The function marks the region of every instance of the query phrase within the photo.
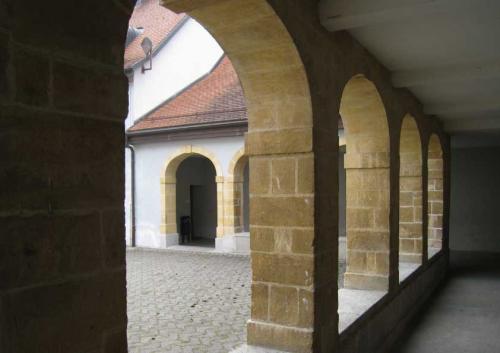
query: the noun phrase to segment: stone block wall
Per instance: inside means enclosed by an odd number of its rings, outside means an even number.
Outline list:
[[[423,183],[422,172],[422,145],[419,130],[413,117],[406,116],[401,127],[400,159],[399,224],[399,262],[421,263],[423,255],[423,196],[422,187]]]
[[[0,2],[0,149],[2,153],[0,165],[0,322],[0,352],[126,352],[126,307],[123,196],[124,191],[123,158],[124,134],[123,121],[127,113],[127,83],[122,70],[123,46],[131,4],[117,1],[88,1],[79,3],[55,0],[44,2],[7,0]]]
[[[429,145],[427,166],[428,164],[428,245],[429,249],[434,249],[438,250],[442,248],[443,240],[443,236],[444,186],[444,169],[443,152],[437,136],[433,135],[430,140]]]

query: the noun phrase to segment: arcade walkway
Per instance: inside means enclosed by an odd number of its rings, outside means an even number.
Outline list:
[[[481,267],[455,267],[451,272],[448,280],[430,303],[427,311],[416,321],[414,329],[410,330],[411,334],[402,340],[401,344],[397,345],[393,353],[422,353],[426,352],[439,353],[500,353],[500,268],[492,269],[485,269]]]

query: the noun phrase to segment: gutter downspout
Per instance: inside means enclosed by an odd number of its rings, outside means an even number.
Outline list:
[[[126,144],[125,148],[129,149],[131,153],[131,246],[136,248],[136,233],[135,200],[135,147],[128,142],[128,138],[126,138]]]

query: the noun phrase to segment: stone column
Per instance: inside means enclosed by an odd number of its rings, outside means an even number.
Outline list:
[[[428,247],[440,250],[442,248],[443,226],[443,199],[444,195],[443,190],[443,167],[442,150],[436,151],[429,151],[428,160]]]
[[[165,177],[160,179],[161,186],[160,187],[162,199],[163,201],[161,211],[162,223],[161,221],[160,230],[161,234],[167,235],[170,234],[177,234],[176,205],[176,182],[175,178]]]
[[[225,235],[230,235],[242,232],[243,231],[242,222],[242,208],[243,186],[243,180],[239,177],[229,176],[225,178],[224,193],[224,223]]]
[[[310,352],[313,344],[315,295],[314,282],[315,278],[314,235],[314,188],[313,153],[288,153],[277,158],[269,155],[254,155],[250,157],[250,187],[251,199],[250,208],[252,264],[253,277],[252,292],[252,315],[248,325],[248,343],[277,348],[293,352]],[[290,137],[296,142],[298,136]],[[250,135],[250,140],[258,136]]]
[[[414,166],[408,166],[404,169],[400,169],[400,189],[399,230],[399,258],[401,262],[422,263],[423,248],[422,227],[422,182],[421,163]]]
[[[216,236],[221,237],[225,234],[225,230],[224,226],[225,222],[225,212],[224,201],[225,185],[223,176],[216,176],[217,192],[217,225]]]
[[[331,202],[337,198],[335,181],[328,191],[316,184],[316,173],[332,184],[331,175],[336,174],[336,142],[337,129],[331,130],[315,125],[315,134],[324,134],[324,140],[332,142],[326,147],[317,142],[313,143],[313,107],[308,77],[295,43],[275,9],[284,11],[281,17],[289,21],[292,12],[294,18],[303,18],[305,1],[299,6],[283,2],[269,2],[265,0],[232,0],[228,1],[186,0],[163,0],[164,5],[178,12],[187,12],[211,32],[230,57],[243,86],[248,113],[249,128],[245,150],[250,160],[250,224],[252,259],[252,307],[247,336],[247,344],[291,352],[303,353],[332,351],[338,335],[337,324],[336,217],[336,205]],[[324,204],[316,208],[319,198],[324,198]],[[316,15],[316,5],[311,7]],[[332,166],[328,171],[323,165]],[[323,147],[322,153],[316,153]]]
[[[345,157],[346,181],[346,199],[347,267],[344,280],[345,288],[362,289],[387,290],[389,283],[389,262],[390,244],[389,215],[390,211],[389,204],[390,191],[389,186],[390,179],[389,160],[389,153],[369,153],[357,154],[348,152]]]

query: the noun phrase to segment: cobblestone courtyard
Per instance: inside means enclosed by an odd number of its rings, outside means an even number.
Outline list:
[[[250,316],[250,292],[251,274],[249,257],[173,251],[153,251],[133,249],[127,251],[128,335],[129,353],[225,353],[245,342],[246,338],[246,322]]]
[[[227,255],[181,251],[128,249],[127,254],[128,343],[130,353],[225,353],[246,342],[246,323],[250,316],[250,285],[251,281],[250,258],[246,256]],[[339,270],[341,274],[346,270],[343,265]]]

